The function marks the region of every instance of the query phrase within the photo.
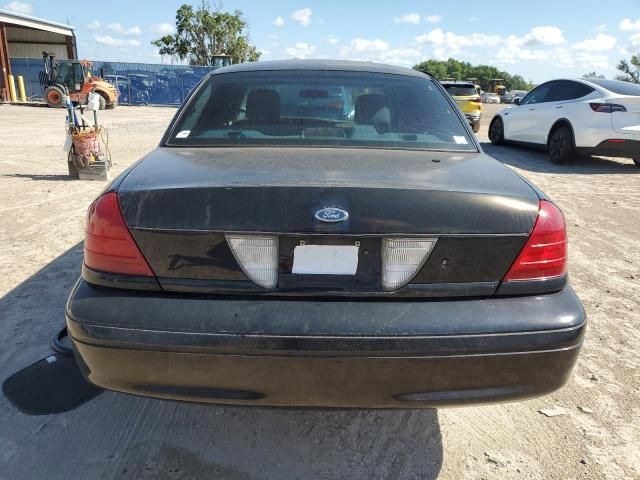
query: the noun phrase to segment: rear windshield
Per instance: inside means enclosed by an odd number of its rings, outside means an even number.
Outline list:
[[[640,96],[640,84],[636,84],[629,82],[614,80],[609,80],[589,79],[588,81],[606,89],[616,94],[625,95],[636,96]]]
[[[466,96],[477,95],[477,92],[474,86],[470,85],[446,85],[445,83],[444,87],[450,95],[455,96]]]
[[[196,92],[173,127],[167,144],[178,146],[259,145],[302,145],[351,146],[470,151],[476,151],[475,147],[454,107],[433,81],[427,78],[398,75],[361,72],[303,70],[299,71],[256,71],[212,75]]]

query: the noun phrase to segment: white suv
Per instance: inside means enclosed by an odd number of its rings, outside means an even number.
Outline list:
[[[566,163],[572,160],[576,154],[631,158],[640,167],[640,85],[616,80],[584,79],[561,79],[543,83],[529,93],[516,105],[499,111],[492,120],[489,130],[490,141],[496,146],[506,142],[545,147],[551,160],[556,163]]]

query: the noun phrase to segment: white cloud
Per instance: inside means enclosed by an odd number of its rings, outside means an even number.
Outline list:
[[[603,33],[607,31],[607,25],[605,24],[600,24],[596,29],[597,32]]]
[[[576,50],[589,51],[591,52],[612,50],[615,46],[617,41],[615,37],[601,33],[598,33],[595,38],[589,39],[579,42],[575,43],[571,48]]]
[[[512,64],[522,60],[543,62],[551,58],[551,54],[547,50],[528,48],[535,45],[546,46],[557,46],[565,42],[562,31],[556,27],[548,26],[534,27],[530,32],[523,36],[510,35],[505,37],[497,34],[473,33],[466,35],[460,35],[437,28],[415,38],[419,44],[429,44],[434,47],[433,54],[438,59],[446,59],[452,56],[464,56],[468,58],[471,54],[464,49],[473,48],[479,48],[492,49],[495,53],[493,61],[504,64]]]
[[[29,15],[33,13],[33,8],[31,4],[24,2],[14,1],[9,3],[2,6],[2,9],[8,10],[17,13],[22,14]]]
[[[131,39],[126,39],[114,38],[108,35],[95,35],[94,38],[97,43],[107,46],[114,47],[141,46],[141,44],[139,41]]]
[[[331,36],[327,37],[327,42],[332,45],[337,45],[335,44],[339,43],[339,39],[337,37],[330,35]]]
[[[273,25],[274,25],[279,27],[284,26],[285,22],[282,16],[277,16],[273,23]]]
[[[426,22],[434,24],[438,23],[442,21],[442,16],[438,15],[427,15],[429,16],[425,16],[424,18]]]
[[[159,23],[161,24],[156,24],[151,27],[151,31],[158,34],[163,35],[169,35],[174,33],[175,29],[174,25],[167,23]]]
[[[479,33],[474,33],[467,35],[458,35],[452,32],[446,32],[438,28],[415,38],[417,42],[423,44],[432,44],[440,48],[441,52],[448,51],[455,54],[465,47],[496,47],[503,39],[498,35],[491,35]]]
[[[421,17],[419,13],[408,13],[395,17],[393,22],[398,23],[409,23],[414,24],[416,25],[420,23],[420,19]]]
[[[640,33],[633,34],[630,38],[631,45],[634,47],[640,47]]]
[[[140,35],[142,32],[139,26],[133,26],[129,28],[125,28],[122,24],[115,22],[117,23],[112,23],[107,26],[107,28],[119,34],[124,35]]]
[[[475,16],[471,16],[468,20],[470,21],[468,22],[474,23],[479,21],[480,20],[479,18]]]
[[[640,19],[633,21],[628,18],[624,18],[619,25],[620,30],[627,31],[640,31]]]
[[[562,30],[554,26],[539,26],[533,28],[530,33],[525,36],[525,45],[533,45],[537,44],[552,45],[558,45],[564,43],[565,41]]]
[[[291,19],[303,26],[306,27],[311,23],[312,11],[310,8],[305,8],[298,10],[294,11],[291,15]]]
[[[101,23],[97,20],[93,20],[93,21],[86,25],[86,28],[90,30],[97,30],[101,27]]]
[[[290,56],[296,58],[302,58],[300,59],[306,58],[311,55],[315,52],[315,47],[304,42],[296,42],[294,47],[290,47],[285,49],[286,53]]]
[[[377,39],[372,40],[360,38],[356,38],[351,41],[350,45],[353,50],[357,52],[372,51],[385,51],[389,49],[389,44],[383,40]]]

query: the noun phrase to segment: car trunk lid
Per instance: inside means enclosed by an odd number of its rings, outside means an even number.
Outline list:
[[[612,126],[617,133],[626,134],[632,134],[640,136],[640,96],[622,96],[620,97],[607,99],[607,103],[611,103],[624,106],[627,111],[614,111],[611,116]]]
[[[383,238],[424,237],[438,241],[414,280],[423,285],[482,284],[480,289],[459,289],[463,294],[492,293],[523,245],[536,220],[539,198],[532,188],[508,168],[481,153],[331,148],[200,148],[187,149],[159,148],[133,169],[119,186],[118,195],[125,222],[164,289],[186,291],[256,291],[255,287],[229,247],[225,234],[268,235],[278,238],[278,292],[381,292],[381,253]],[[334,245],[358,247],[358,265],[356,275],[297,275],[293,270],[295,248],[304,245]],[[314,215],[325,207],[337,207],[349,213],[345,221],[328,223],[320,221]]]

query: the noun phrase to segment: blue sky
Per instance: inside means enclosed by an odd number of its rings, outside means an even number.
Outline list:
[[[290,1],[286,0],[225,0],[221,5],[228,10],[241,9],[249,24],[251,41],[263,51],[263,59],[300,58],[341,58],[378,61],[408,66],[429,58],[456,58],[474,63],[492,64],[537,82],[560,76],[578,76],[594,70],[613,78],[618,60],[640,51],[640,0],[579,1],[542,0],[524,3],[522,8],[516,8],[517,2],[488,2],[494,5],[510,5],[502,8],[483,8],[478,1],[441,2],[405,0],[386,2],[359,0]],[[14,1],[0,0],[0,7],[75,26],[80,57],[100,60],[168,63],[169,59],[161,59],[149,41],[171,31],[177,9],[184,1],[115,0],[92,4],[85,1],[71,0],[53,2],[49,0]]]

